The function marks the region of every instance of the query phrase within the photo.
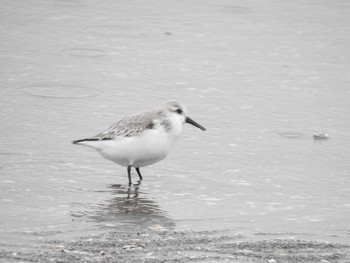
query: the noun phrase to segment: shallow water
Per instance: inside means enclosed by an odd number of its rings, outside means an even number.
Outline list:
[[[1,1],[0,27],[1,33],[0,55],[2,63],[0,83],[1,133],[0,146],[0,230],[2,247],[34,246],[49,238],[72,239],[86,234],[138,226],[144,228],[151,226],[179,229],[210,230],[226,229],[249,237],[271,235],[304,236],[336,242],[348,242],[350,215],[349,143],[350,139],[349,36],[350,4],[346,1],[234,1],[181,1],[135,1],[128,3],[120,1],[12,1]],[[208,129],[205,133],[191,126],[185,126],[183,137],[167,159],[155,165],[141,169],[145,179],[139,187],[127,188],[126,170],[101,158],[92,150],[70,144],[71,140],[96,134],[123,116],[159,105],[170,99],[178,99],[187,106],[191,117]],[[329,140],[313,140],[314,131],[329,133]]]

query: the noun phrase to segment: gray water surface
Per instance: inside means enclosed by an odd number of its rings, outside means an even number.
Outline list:
[[[350,117],[350,51],[350,4],[346,1],[200,1],[95,1],[89,0],[15,1],[3,0],[0,4],[0,57],[1,61],[0,84],[1,133],[0,146],[0,231],[2,247],[36,246],[48,239],[72,239],[92,233],[136,227],[145,228],[155,226],[173,229],[216,230],[224,228],[251,238],[261,235],[305,236],[336,242],[349,242],[350,220]],[[93,150],[72,145],[70,141],[98,133],[126,115],[158,106],[171,99],[179,100],[188,107],[189,116],[208,129],[205,133],[191,126],[185,127],[183,136],[167,159],[155,165],[143,168],[144,181],[139,186],[128,188],[126,170],[102,158]],[[329,140],[313,140],[314,131],[328,133]]]

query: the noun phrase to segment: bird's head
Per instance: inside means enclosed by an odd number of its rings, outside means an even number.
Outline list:
[[[196,122],[186,115],[187,113],[187,112],[186,108],[176,101],[170,101],[165,104],[165,107],[169,114],[172,114],[174,117],[179,118],[182,120],[182,123],[187,123],[191,124],[196,127],[204,131],[206,130],[205,128]]]

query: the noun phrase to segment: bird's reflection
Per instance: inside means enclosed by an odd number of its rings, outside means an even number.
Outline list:
[[[147,196],[149,195],[141,189],[141,185],[126,186],[122,185],[108,185],[109,191],[114,197],[108,200],[95,205],[88,205],[89,211],[79,212],[72,214],[73,217],[96,222],[104,226],[128,226],[145,228],[156,225],[166,229],[173,229],[175,225],[174,221],[168,217],[165,211],[161,210],[158,204]]]

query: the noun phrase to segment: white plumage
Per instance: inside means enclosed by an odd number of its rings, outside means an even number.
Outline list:
[[[174,143],[182,135],[182,128],[184,123],[189,123],[205,131],[205,128],[186,116],[186,109],[174,100],[165,104],[162,108],[132,115],[122,119],[111,126],[103,132],[92,137],[73,141],[73,144],[83,145],[97,150],[103,157],[125,167],[128,167],[129,185],[131,185],[131,167],[135,167],[141,181],[142,177],[139,168],[153,164],[165,158],[168,154]]]

